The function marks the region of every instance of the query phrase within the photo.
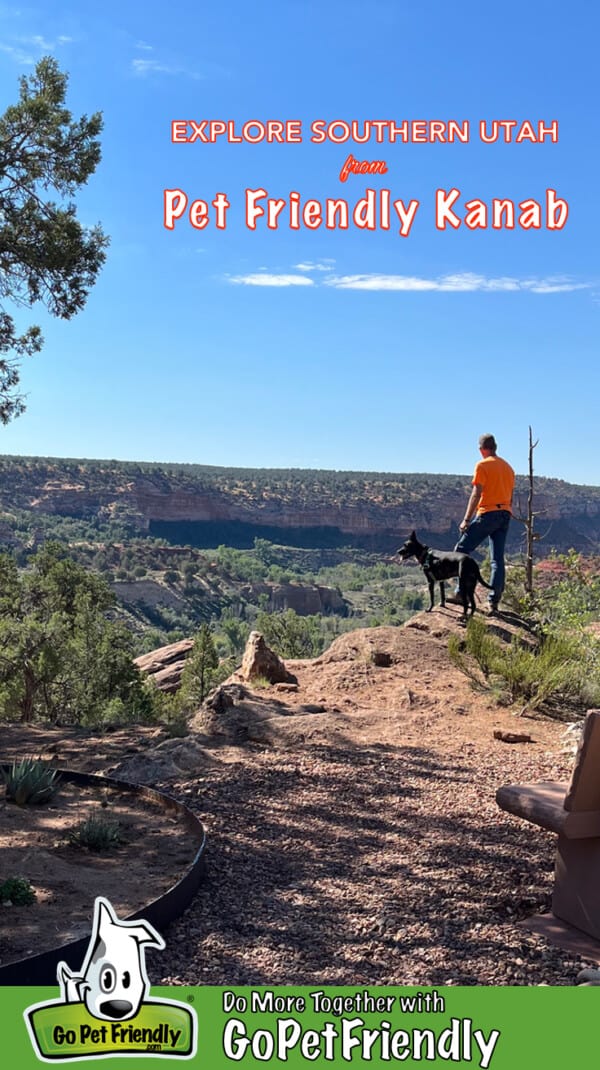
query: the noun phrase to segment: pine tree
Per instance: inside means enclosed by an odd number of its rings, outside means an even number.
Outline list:
[[[216,675],[219,664],[219,659],[209,624],[203,623],[197,635],[191,653],[187,660],[182,677],[179,702],[184,709],[192,709],[201,705],[205,698],[216,682]]]
[[[78,221],[73,198],[95,170],[100,160],[99,135],[103,125],[100,113],[74,120],[65,105],[67,78],[51,56],[39,61],[32,75],[21,78],[19,100],[0,116],[0,421],[6,423],[24,410],[23,398],[17,392],[19,381],[19,358],[38,352],[43,344],[40,329],[33,325],[20,334],[4,304],[31,307],[40,302],[56,317],[69,319],[81,309],[104,261],[108,240],[99,225],[87,229]]]
[[[97,724],[109,719],[150,720],[154,714],[152,697],[133,661],[132,638],[123,625],[107,618],[116,600],[104,579],[88,571],[67,556],[57,544],[47,544],[30,559],[28,570],[20,571],[11,555],[0,554],[0,716],[28,723],[40,719],[65,723]]]

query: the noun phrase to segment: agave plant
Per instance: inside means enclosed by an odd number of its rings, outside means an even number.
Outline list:
[[[119,823],[105,818],[101,815],[92,814],[69,831],[69,840],[72,845],[87,848],[92,851],[103,851],[119,846],[123,841]]]
[[[6,797],[20,805],[31,804],[40,804],[49,801],[56,792],[60,778],[56,769],[41,759],[26,758],[18,762],[13,762],[12,767],[8,773],[2,768],[2,774],[6,787]]]

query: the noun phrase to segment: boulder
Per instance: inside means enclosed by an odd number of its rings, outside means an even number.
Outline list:
[[[218,687],[204,703],[194,716],[190,724],[191,730],[212,737],[222,737],[233,742],[240,742],[248,738],[248,726],[252,719],[252,708],[244,701],[250,694],[239,684],[226,684]]]
[[[135,663],[140,671],[150,676],[158,689],[167,693],[175,693],[179,688],[185,663],[194,643],[193,639],[183,639],[181,641],[158,648],[135,659]]]
[[[248,741],[273,744],[286,739],[301,739],[294,726],[299,725],[305,734],[308,721],[312,732],[315,714],[324,712],[326,707],[314,705],[290,706],[277,697],[270,688],[254,692],[240,683],[231,682],[222,684],[214,691],[189,721],[191,735],[198,740],[205,739],[211,742],[226,742],[236,746],[243,745]]]
[[[249,682],[259,677],[263,677],[273,684],[278,683],[297,683],[297,679],[288,671],[282,659],[268,647],[261,633],[254,631],[250,634],[244,653],[241,667],[237,674],[239,679]]]

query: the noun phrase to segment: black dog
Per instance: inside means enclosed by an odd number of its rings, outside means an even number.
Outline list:
[[[464,617],[467,617],[469,605],[472,615],[475,611],[475,602],[474,593],[478,582],[490,590],[494,590],[481,576],[477,562],[466,553],[433,550],[422,544],[417,539],[414,530],[404,544],[396,553],[403,561],[414,556],[421,566],[428,581],[430,600],[429,613],[434,607],[434,585],[436,581],[440,583],[441,599],[441,606],[445,607],[445,592],[444,581],[454,577],[458,578],[459,595],[464,607]]]

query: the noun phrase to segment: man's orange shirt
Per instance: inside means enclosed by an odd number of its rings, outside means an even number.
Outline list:
[[[500,457],[490,455],[480,461],[476,465],[472,483],[483,488],[478,504],[477,509],[477,515],[491,511],[504,510],[511,511],[512,500],[515,478],[515,474],[511,466]]]

